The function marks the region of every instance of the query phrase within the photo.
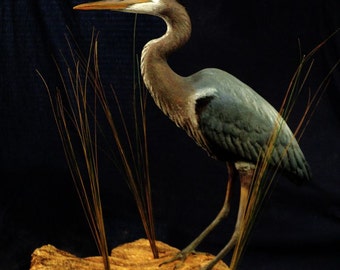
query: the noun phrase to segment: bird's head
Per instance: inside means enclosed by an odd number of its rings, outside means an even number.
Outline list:
[[[155,15],[159,14],[167,5],[165,0],[108,0],[102,1],[92,2],[81,4],[74,7],[73,9],[80,10],[108,10],[125,12],[132,13]]]

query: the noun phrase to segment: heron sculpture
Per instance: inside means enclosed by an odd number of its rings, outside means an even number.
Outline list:
[[[183,129],[192,139],[212,157],[227,163],[229,177],[224,204],[217,216],[207,228],[190,244],[175,256],[173,260],[180,259],[184,260],[219,223],[224,218],[228,215],[233,177],[238,174],[241,189],[238,214],[234,231],[228,243],[204,269],[210,269],[234,247],[239,237],[240,227],[243,221],[252,177],[255,171],[255,166],[268,147],[268,142],[278,122],[280,122],[279,132],[275,140],[269,163],[271,167],[278,167],[281,172],[287,175],[294,181],[300,183],[311,178],[309,167],[301,150],[289,127],[276,110],[263,98],[248,86],[227,72],[218,69],[210,68],[204,69],[188,77],[181,76],[174,72],[167,62],[168,55],[185,44],[189,39],[191,32],[191,22],[185,8],[175,0],[108,0],[77,5],[74,9],[81,10],[108,10],[151,15],[161,17],[167,25],[167,32],[159,38],[150,41],[144,46],[141,57],[141,73],[146,86],[158,107],[179,127]]]

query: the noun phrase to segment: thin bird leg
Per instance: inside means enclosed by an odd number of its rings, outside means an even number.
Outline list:
[[[255,171],[255,166],[252,164],[243,162],[235,163],[236,170],[238,171],[240,180],[240,197],[238,214],[237,219],[235,226],[235,229],[231,238],[227,244],[217,255],[217,256],[206,265],[200,270],[208,270],[212,269],[217,262],[225,257],[228,253],[238,242],[243,225],[245,212],[247,207],[249,194],[250,185]]]
[[[185,261],[185,260],[189,254],[195,252],[195,249],[218,224],[224,219],[228,216],[230,209],[230,204],[232,185],[234,173],[234,168],[232,164],[227,163],[228,174],[229,178],[227,184],[226,194],[222,209],[220,211],[218,214],[208,227],[193,241],[185,248],[177,254],[172,258],[162,263],[161,265],[172,262],[176,260],[178,260]]]

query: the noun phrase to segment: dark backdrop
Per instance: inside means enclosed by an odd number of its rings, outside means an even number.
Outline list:
[[[80,256],[96,255],[97,252],[68,171],[46,91],[35,70],[40,70],[51,88],[61,84],[52,58],[61,59],[60,51],[67,55],[68,50],[65,35],[71,32],[81,48],[86,51],[89,47],[93,26],[99,31],[100,68],[104,85],[113,85],[126,109],[131,107],[133,15],[108,12],[76,12],[71,8],[80,1],[15,1],[1,0],[0,69],[0,166],[1,171],[0,202],[0,269],[28,269],[31,254],[36,247],[49,243]],[[183,1],[193,20],[193,33],[190,42],[170,59],[171,66],[181,75],[187,75],[205,67],[217,67],[232,73],[255,89],[278,108],[300,57],[298,39],[303,53],[307,53],[340,26],[338,1],[217,1]],[[339,251],[340,241],[339,132],[340,77],[337,69],[300,144],[312,168],[314,180],[300,188],[285,179],[280,179],[255,228],[240,269],[336,269],[340,266]],[[158,110],[150,99],[148,111],[150,158],[157,233],[158,238],[181,249],[190,242],[208,223],[218,211],[224,196],[226,176],[225,164],[212,160]],[[103,170],[103,198],[110,248],[122,243],[144,237],[133,199],[124,181],[109,162]],[[314,69],[306,86],[314,90],[339,58],[340,50],[339,33],[316,55]],[[159,19],[148,16],[138,16],[137,51],[150,39],[164,33],[165,27]],[[233,224],[232,220],[225,223],[202,244],[200,250],[216,253],[225,244]],[[299,107],[289,123],[294,126],[299,115]]]

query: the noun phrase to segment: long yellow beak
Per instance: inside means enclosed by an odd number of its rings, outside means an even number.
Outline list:
[[[108,0],[106,1],[101,1],[86,3],[75,6],[73,9],[78,10],[122,10],[132,5],[142,3],[151,2],[151,0]]]

